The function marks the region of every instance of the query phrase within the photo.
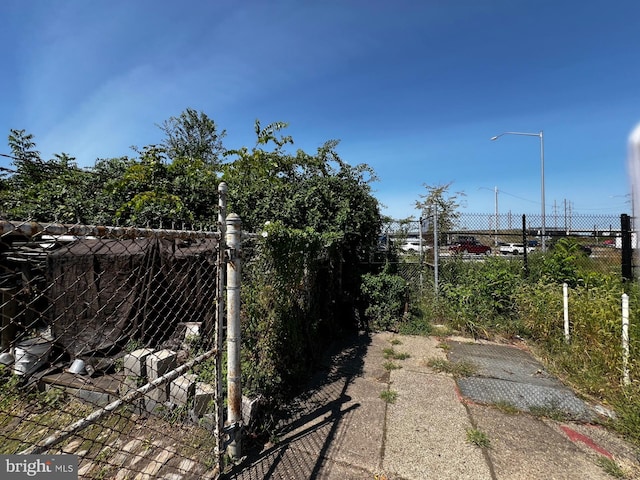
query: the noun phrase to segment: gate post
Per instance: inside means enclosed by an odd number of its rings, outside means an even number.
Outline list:
[[[216,450],[218,465],[221,473],[223,470],[223,465],[224,443],[223,439],[224,419],[224,404],[222,380],[223,361],[222,357],[223,347],[223,336],[225,316],[225,301],[224,296],[225,292],[226,268],[226,218],[227,196],[227,186],[225,182],[221,182],[218,187],[218,229],[220,233],[217,263],[216,296],[215,340],[215,346],[217,353],[214,360],[215,364],[216,393],[215,404],[216,429],[215,433],[216,439]]]
[[[227,372],[228,403],[227,416],[231,440],[228,450],[230,456],[237,459],[241,457],[241,438],[242,402],[240,356],[241,335],[240,324],[240,295],[241,273],[241,220],[238,215],[231,213],[226,220],[227,231],[225,236],[228,249],[227,280],[227,358],[228,365]]]

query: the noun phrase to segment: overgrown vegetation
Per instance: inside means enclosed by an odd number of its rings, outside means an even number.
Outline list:
[[[627,477],[623,469],[613,460],[609,458],[604,456],[600,456],[597,461],[597,464],[609,475],[614,478],[623,479],[627,478]]]
[[[338,156],[336,140],[327,141],[314,152],[292,151],[293,139],[284,133],[287,123],[255,124],[256,141],[254,147],[227,148],[223,142],[227,133],[205,114],[189,108],[159,125],[164,137],[156,144],[133,148],[134,155],[97,160],[92,167],[79,167],[76,158],[64,153],[47,160],[39,154],[33,135],[23,130],[11,130],[8,139],[14,171],[0,177],[0,214],[11,220],[175,228],[217,224],[218,182],[227,182],[228,211],[240,215],[243,230],[263,234],[246,241],[243,246],[242,324],[244,389],[247,394],[261,393],[270,398],[285,394],[303,380],[329,342],[357,328],[357,312],[365,310],[361,295],[361,264],[374,253],[382,223],[378,204],[370,189],[376,175],[366,164],[352,166]],[[383,321],[389,325],[391,314]]]
[[[594,261],[582,252],[575,240],[564,238],[556,242],[550,252],[529,254],[528,276],[522,268],[522,262],[499,257],[488,257],[482,262],[467,262],[457,259],[442,263],[440,273],[440,295],[436,297],[431,288],[425,288],[420,298],[412,297],[412,305],[420,305],[420,312],[412,316],[411,322],[439,324],[461,333],[482,338],[525,338],[551,371],[572,385],[582,394],[615,409],[617,417],[610,423],[628,438],[640,445],[640,320],[640,288],[636,282],[623,282],[618,273],[610,273],[594,267]],[[621,295],[627,292],[630,300],[630,368],[631,385],[625,386],[622,381],[621,318]],[[571,340],[567,343],[564,339],[562,285],[565,281],[569,286],[569,307]],[[430,367],[459,375],[448,362],[433,360]],[[406,318],[397,317],[394,329],[407,322]]]
[[[407,282],[401,276],[391,273],[388,263],[381,273],[376,274],[372,273],[365,273],[362,278],[362,292],[364,301],[367,306],[364,313],[369,320],[370,327],[375,330],[388,330],[397,323],[397,319],[403,316],[404,311],[408,301],[408,295],[409,291]]]
[[[229,149],[223,144],[225,133],[205,114],[188,109],[160,126],[166,137],[158,143],[134,149],[135,155],[97,160],[92,167],[80,168],[76,159],[65,152],[43,160],[32,135],[23,130],[10,130],[9,141],[14,172],[0,176],[0,214],[11,220],[162,227],[216,223],[217,187],[221,179],[228,183],[229,210],[241,215],[244,230],[262,234],[245,243],[242,295],[243,387],[248,395],[259,393],[273,399],[289,392],[306,379],[327,344],[359,326],[408,334],[456,331],[479,337],[516,336],[529,339],[551,369],[587,395],[616,408],[615,427],[640,445],[640,289],[636,283],[623,283],[617,274],[595,269],[576,241],[560,239],[550,252],[530,254],[526,272],[521,263],[498,257],[488,257],[481,262],[465,262],[461,257],[441,264],[439,294],[426,287],[420,297],[411,296],[408,283],[393,266],[397,251],[387,251],[387,264],[363,264],[380,255],[377,248],[382,221],[377,200],[372,196],[371,183],[376,177],[367,165],[350,166],[337,155],[337,141],[324,142],[314,153],[289,150],[294,140],[283,133],[286,123],[255,124],[256,145]],[[437,208],[439,231],[448,230],[456,222],[459,193],[446,197],[450,184],[430,186],[416,205],[427,219]],[[626,292],[631,298],[631,386],[621,383],[620,296]],[[562,285],[565,281],[570,287],[571,342],[565,343],[562,328]],[[431,366],[462,376],[461,366],[435,363]],[[8,378],[0,402],[10,402],[15,392]],[[58,401],[56,392],[38,399],[39,405]],[[387,369],[395,368],[396,354],[389,353]]]
[[[383,351],[383,355],[385,359],[390,360],[404,360],[410,357],[409,353],[404,352],[400,352],[396,351],[393,347],[388,347],[390,348],[385,348]]]

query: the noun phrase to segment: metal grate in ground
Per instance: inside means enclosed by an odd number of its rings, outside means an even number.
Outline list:
[[[588,421],[595,415],[587,405],[557,379],[546,372],[543,366],[525,351],[514,347],[503,345],[450,342],[449,360],[453,362],[467,362],[477,366],[475,375],[458,379],[457,383],[462,395],[476,402],[487,404],[508,404],[520,410],[552,414],[560,414],[574,419]]]

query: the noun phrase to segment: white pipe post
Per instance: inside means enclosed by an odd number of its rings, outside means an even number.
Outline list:
[[[241,381],[240,352],[241,339],[240,320],[240,300],[241,258],[240,254],[241,244],[241,219],[237,214],[231,213],[226,220],[227,229],[226,236],[228,250],[227,277],[227,381],[228,394],[227,421],[230,428],[231,442],[228,448],[228,453],[232,458],[237,459],[241,457],[241,438],[242,404]]]
[[[629,298],[627,294],[622,294],[622,347],[623,353],[622,357],[623,365],[623,384],[626,386],[630,385],[629,366]]]
[[[564,334],[565,342],[568,343],[570,342],[569,318],[568,299],[568,285],[565,281],[563,284],[563,300],[564,322]]]

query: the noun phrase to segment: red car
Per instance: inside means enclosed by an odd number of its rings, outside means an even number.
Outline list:
[[[491,248],[478,242],[459,242],[449,247],[450,252],[456,254],[460,253],[467,254],[484,254],[486,255],[491,254]]]

